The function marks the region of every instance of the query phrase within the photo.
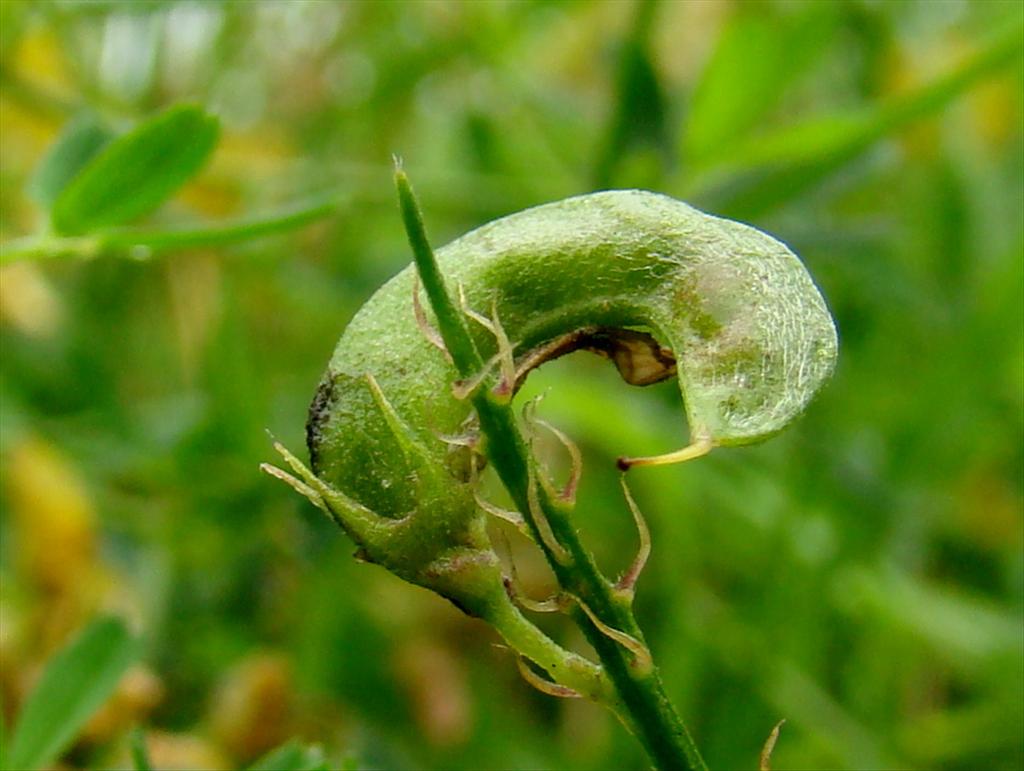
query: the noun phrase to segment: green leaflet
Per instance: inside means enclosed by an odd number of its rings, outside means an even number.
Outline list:
[[[199,170],[217,143],[218,128],[216,119],[196,106],[182,105],[171,108],[116,139],[91,115],[82,115],[68,126],[35,171],[29,188],[37,202],[50,209],[52,230],[4,242],[0,247],[0,264],[21,260],[66,257],[90,258],[106,254],[142,259],[159,252],[227,244],[286,232],[334,213],[347,198],[338,191],[313,196],[276,209],[218,221],[157,228],[123,225],[154,210]]]
[[[5,758],[7,769],[22,771],[50,765],[70,743],[84,724],[113,691],[122,675],[137,655],[137,645],[121,621],[113,618],[102,618],[92,623],[66,647],[57,653],[47,665],[40,680],[20,710]]]
[[[84,114],[69,123],[35,170],[28,184],[28,192],[34,200],[44,207],[50,207],[67,185],[79,172],[115,135],[91,114]]]
[[[134,220],[154,210],[199,170],[216,145],[219,132],[217,120],[197,106],[180,104],[149,120],[111,142],[70,181],[54,202],[51,217],[54,230],[62,235],[77,235]]]

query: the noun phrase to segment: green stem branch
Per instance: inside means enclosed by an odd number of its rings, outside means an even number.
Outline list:
[[[343,203],[337,194],[318,197],[278,211],[188,228],[152,229],[121,228],[106,230],[83,236],[61,236],[48,233],[11,240],[0,245],[0,265],[21,260],[67,257],[76,258],[91,258],[104,254],[117,254],[138,258],[146,258],[158,252],[180,249],[217,246],[270,235],[294,229],[331,214]]]
[[[536,485],[531,468],[531,457],[508,401],[496,398],[488,387],[480,387],[473,398],[490,461],[534,535],[563,590],[584,603],[603,626],[625,633],[643,645],[643,636],[633,614],[630,599],[617,592],[612,584],[601,574],[592,555],[581,543],[566,505],[553,501],[542,485]],[[656,667],[636,660],[634,654],[599,628],[580,605],[571,614],[598,655],[617,692],[627,727],[634,731],[657,768],[690,771],[707,771],[695,744],[666,695]],[[397,167],[395,177],[403,217],[419,274],[438,321],[439,329],[460,377],[468,379],[479,372],[484,363],[471,337],[464,318],[453,302],[426,236],[422,216],[407,176]],[[544,517],[564,554],[556,554],[542,533],[536,515]],[[535,486],[537,513],[531,505],[531,484]]]

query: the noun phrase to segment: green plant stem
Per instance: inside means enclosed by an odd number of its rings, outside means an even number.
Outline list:
[[[563,589],[584,602],[605,625],[624,632],[643,644],[644,638],[632,612],[629,599],[616,593],[613,586],[599,571],[593,557],[581,542],[566,509],[556,504],[541,486],[537,490],[538,503],[556,539],[572,558],[563,565],[541,535],[529,502],[529,452],[516,425],[513,411],[506,405],[497,403],[489,391],[484,390],[474,400],[482,432],[488,440],[488,457],[528,524]],[[657,768],[702,771],[706,767],[691,737],[667,697],[656,667],[638,665],[632,653],[599,629],[580,607],[573,610],[573,618],[597,653],[630,716],[630,724]]]
[[[510,403],[495,396],[490,389],[481,387],[473,397],[490,461],[523,516],[551,566],[562,589],[585,604],[604,625],[627,634],[643,645],[643,635],[633,615],[630,598],[616,589],[600,572],[591,554],[580,541],[565,504],[556,503],[541,485],[536,486],[536,503],[561,548],[568,554],[568,559],[556,553],[543,534],[531,501],[532,474],[529,449],[520,433]],[[657,670],[652,664],[637,661],[634,654],[603,632],[578,605],[572,617],[596,651],[617,692],[628,718],[624,722],[633,730],[657,768],[705,771],[706,767],[694,743],[666,695]],[[424,229],[420,211],[407,176],[399,167],[395,175],[401,208],[420,278],[437,317],[439,329],[461,378],[470,378],[485,365],[444,282]]]
[[[141,727],[136,727],[132,732],[130,738],[130,748],[135,771],[153,771],[149,758],[146,741],[145,733]]]
[[[67,257],[88,259],[104,254],[118,254],[139,259],[151,256],[156,253],[178,249],[217,246],[270,235],[291,230],[331,214],[337,210],[343,201],[337,194],[313,198],[304,203],[274,212],[246,217],[192,228],[150,230],[130,228],[106,230],[83,236],[61,236],[48,233],[16,239],[0,244],[0,265],[21,260]]]
[[[505,602],[495,603],[485,616],[485,620],[500,632],[505,641],[518,653],[558,678],[558,684],[569,688],[579,694],[592,700],[608,704],[624,721],[629,719],[609,680],[597,665],[585,658],[562,648],[523,615],[509,599]]]
[[[464,316],[456,306],[446,286],[427,238],[421,212],[407,177],[396,161],[395,177],[403,220],[419,275],[436,316],[443,338],[456,367],[462,377],[468,377],[482,368],[482,359],[469,333]]]

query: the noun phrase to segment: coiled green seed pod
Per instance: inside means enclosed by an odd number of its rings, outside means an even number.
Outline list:
[[[784,428],[804,407],[833,368],[837,350],[836,333],[825,303],[802,264],[784,245],[754,228],[709,216],[668,197],[641,191],[613,191],[578,197],[524,211],[485,225],[432,254],[407,177],[400,171],[395,175],[407,231],[434,308],[441,314],[449,352],[420,301],[417,269],[411,266],[393,278],[364,305],[343,334],[311,405],[307,429],[312,471],[279,444],[277,448],[297,477],[265,463],[262,468],[299,491],[331,516],[359,545],[358,555],[440,595],[493,625],[515,652],[542,669],[550,680],[529,679],[548,693],[583,696],[608,705],[635,729],[624,692],[644,714],[655,714],[673,736],[686,732],[663,714],[657,685],[633,686],[655,676],[650,655],[628,608],[650,544],[640,514],[626,488],[626,497],[640,530],[641,547],[632,565],[614,586],[604,579],[574,535],[571,522],[576,476],[562,492],[554,494],[516,429],[508,401],[531,370],[557,356],[583,348],[611,359],[627,382],[638,385],[678,376],[690,427],[692,444],[667,456],[620,460],[620,467],[686,460],[719,445],[754,443]],[[505,577],[485,528],[488,511],[515,521],[541,545],[565,594],[553,602],[558,610],[573,602],[592,644],[603,651],[600,666],[558,646],[520,613],[511,579]],[[478,498],[475,481],[483,457],[490,457],[521,513],[502,512]],[[691,741],[673,748],[699,759]],[[550,517],[557,516],[560,541]],[[587,602],[599,603],[601,618]]]
[[[780,242],[751,227],[705,214],[667,196],[641,191],[610,191],[572,198],[510,215],[468,233],[437,252],[438,263],[451,288],[462,291],[468,308],[496,317],[515,351],[517,382],[532,368],[557,355],[584,348],[612,358],[627,381],[643,385],[676,374],[684,398],[692,439],[707,446],[752,443],[776,433],[798,415],[833,368],[837,350],[836,331],[823,299],[800,260]],[[437,506],[446,511],[438,517],[452,523],[454,491],[466,481],[464,466],[438,436],[462,433],[472,408],[446,385],[458,378],[453,366],[418,325],[413,301],[415,269],[410,266],[382,287],[359,311],[341,337],[309,412],[308,441],[314,472],[329,484],[385,517],[398,518]],[[435,481],[421,480],[423,459],[402,452],[365,375],[372,375],[389,403],[438,470]],[[476,344],[485,359],[498,353],[497,338],[481,326],[474,327]]]

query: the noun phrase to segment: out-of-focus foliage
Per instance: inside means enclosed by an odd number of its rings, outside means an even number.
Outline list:
[[[101,618],[92,623],[48,664],[38,683],[20,708],[16,727],[12,733],[9,749],[5,746],[0,766],[5,769],[33,769],[50,766],[77,734],[83,725],[112,694],[131,663],[135,647],[123,624],[115,619]]]
[[[186,105],[173,108],[99,148],[58,194],[52,206],[52,227],[59,233],[83,233],[103,226],[120,224],[150,213],[200,169],[217,142],[218,128],[216,120],[195,107]]]
[[[71,766],[129,765],[131,728],[141,723],[153,768],[230,768],[275,753],[316,768],[318,742],[332,767],[443,768],[640,767],[638,745],[599,708],[533,693],[490,631],[432,596],[351,558],[352,545],[314,509],[255,471],[270,454],[264,428],[300,447],[307,403],[341,328],[376,286],[410,261],[390,189],[390,153],[405,157],[438,244],[498,215],[602,186],[655,188],[716,213],[744,218],[787,242],[803,257],[831,304],[842,337],[838,372],[797,426],[760,447],[724,450],[679,469],[636,470],[630,482],[653,530],[654,556],[638,587],[638,613],[668,686],[712,768],[751,768],[772,725],[787,718],[772,763],[783,768],[1019,768],[1024,762],[1024,454],[1022,7],[1018,2],[559,3],[545,2],[326,3],[0,2],[0,241],[38,232],[54,185],[35,170],[66,125],[90,116],[120,131],[182,100],[198,104],[220,117],[223,139],[205,170],[149,218],[148,226],[219,220],[327,191],[338,215],[294,233],[225,247],[178,249],[139,263],[118,257],[7,264],[0,275],[0,538],[0,695],[8,736],[44,661],[101,609],[123,615],[141,636],[143,656],[64,758]],[[628,388],[607,365],[579,353],[535,372],[524,396],[548,391],[540,412],[583,445],[586,463],[579,505],[585,537],[610,572],[629,563],[635,536],[612,463],[617,455],[669,451],[687,436],[674,387]],[[535,554],[510,534],[508,552],[536,597],[550,584]],[[74,152],[91,153],[106,137],[89,133]],[[582,644],[554,619],[548,628],[570,645]]]
[[[196,105],[181,104],[144,120],[119,135],[87,111],[69,122],[37,166],[28,184],[28,193],[47,212],[34,234],[0,244],[0,264],[28,259],[122,255],[146,260],[158,251],[223,245],[292,229],[333,212],[337,205],[334,195],[322,195],[276,212],[265,212],[228,220],[152,229],[123,227],[153,212],[199,172],[218,142],[219,120]]]

